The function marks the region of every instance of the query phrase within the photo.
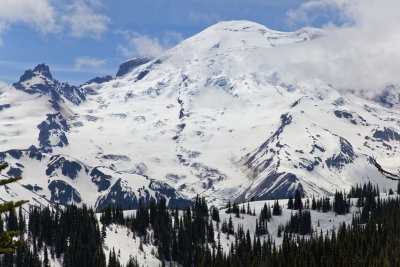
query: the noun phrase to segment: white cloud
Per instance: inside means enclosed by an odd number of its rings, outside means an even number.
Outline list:
[[[83,1],[77,1],[71,5],[67,6],[67,15],[62,16],[61,20],[66,26],[69,30],[70,35],[74,37],[84,37],[91,36],[89,37],[99,38],[103,33],[107,31],[110,20],[107,16],[97,13],[88,4]],[[93,3],[98,3],[97,1]],[[99,4],[94,4],[97,6]]]
[[[124,56],[131,57],[136,55],[141,56],[156,56],[163,52],[164,48],[158,39],[159,38],[153,38],[147,35],[144,35],[134,34],[125,46],[121,46],[120,48]]]
[[[106,62],[104,59],[101,59],[89,57],[81,57],[75,59],[75,67],[78,69],[86,68],[95,69],[100,69],[100,68],[105,66]]]
[[[331,21],[325,29],[325,36],[321,38],[300,44],[278,47],[270,51],[268,64],[270,68],[275,68],[281,76],[298,81],[304,81],[321,80],[329,83],[337,88],[354,90],[359,93],[371,95],[381,91],[385,87],[389,85],[400,86],[400,77],[399,73],[400,57],[400,17],[398,10],[398,0],[354,0],[350,1],[344,0],[313,0],[302,4],[297,10],[292,10],[287,14],[291,20],[308,24],[318,18],[317,13],[334,11],[338,13],[339,19],[343,24],[335,26]]]
[[[3,87],[4,88],[8,86],[6,82],[0,80],[0,91]]]
[[[310,25],[315,21],[322,18],[328,19],[335,15],[337,20],[345,20],[344,15],[339,9],[339,0],[310,0],[303,3],[296,9],[292,9],[287,12],[287,21],[290,26],[295,26],[303,24]]]
[[[96,9],[102,7],[102,0],[78,0],[68,1],[34,0],[0,0],[0,37],[3,32],[17,23],[21,23],[26,25],[41,33],[47,34],[52,33],[63,34],[67,33],[74,37],[88,37],[99,38],[103,33],[107,31],[110,19],[106,16],[97,12]],[[1,37],[0,42],[1,45]]]
[[[21,22],[26,24],[34,28],[39,31],[44,33],[57,31],[55,11],[54,7],[50,4],[49,0],[17,0],[19,1],[11,0],[1,0],[0,17],[0,22],[9,24]]]
[[[201,91],[194,99],[193,103],[193,107],[197,109],[208,108],[237,108],[239,109],[244,107],[247,103],[239,98],[231,95],[226,92],[220,88],[212,87],[208,87]]]
[[[124,44],[117,46],[124,56],[128,57],[143,56],[148,56],[152,57],[160,55],[161,53],[175,45],[183,40],[183,37],[180,33],[172,31],[167,31],[161,40],[156,37],[152,37],[148,35],[143,35],[136,33],[121,32],[124,36],[126,40]]]

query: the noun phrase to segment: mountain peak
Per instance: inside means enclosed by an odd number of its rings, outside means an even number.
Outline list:
[[[216,30],[220,30],[234,32],[257,32],[261,33],[272,32],[279,32],[266,27],[266,26],[256,22],[244,20],[231,20],[227,21],[222,21],[215,24],[209,27],[208,29]]]
[[[231,20],[229,21],[222,21],[215,24],[206,29],[205,31],[214,30],[220,31],[239,32],[256,32],[268,36],[269,34],[276,35],[276,34],[281,35],[288,35],[290,36],[302,33],[307,33],[314,36],[314,35],[319,36],[323,34],[323,30],[309,27],[302,28],[293,32],[284,32],[271,29],[259,23],[251,21],[243,20]]]
[[[51,79],[53,79],[52,74],[51,74],[49,66],[47,66],[47,65],[43,63],[38,65],[33,69],[33,73],[37,73],[41,74],[45,77]]]
[[[13,84],[16,89],[21,90],[27,93],[32,94],[49,94],[55,99],[54,103],[58,101],[60,96],[62,96],[67,99],[74,104],[78,104],[82,102],[85,98],[84,93],[78,88],[74,86],[71,86],[67,83],[61,83],[53,78],[48,65],[43,63],[38,65],[33,69],[26,70],[22,76],[21,76],[19,81]]]
[[[13,85],[19,88],[18,84],[20,85],[25,84],[24,88],[30,85],[41,84],[46,84],[49,82],[47,81],[52,81],[53,79],[52,75],[48,66],[42,63],[42,64],[37,65],[33,70],[30,69],[25,71],[23,75],[20,78],[19,82]]]
[[[232,20],[219,22],[205,29],[201,32],[183,41],[178,45],[170,50],[167,54],[172,57],[176,56],[177,62],[180,62],[180,58],[196,57],[203,56],[212,58],[212,60],[222,65],[221,61],[225,58],[229,61],[236,58],[249,58],[251,54],[261,53],[260,48],[262,50],[280,46],[292,45],[298,43],[310,41],[324,35],[322,30],[311,28],[303,28],[293,32],[285,32],[273,30],[261,24],[254,22],[242,20]],[[249,62],[252,67],[254,62]],[[260,59],[257,55],[256,60]]]

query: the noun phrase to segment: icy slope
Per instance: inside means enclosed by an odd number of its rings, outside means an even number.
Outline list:
[[[18,124],[18,120],[27,120],[25,128],[10,126],[1,133],[7,141],[1,143],[0,150],[19,149],[18,156],[2,152],[2,160],[11,162],[14,169],[19,169],[23,176],[34,176],[33,180],[21,180],[31,184],[37,183],[42,188],[37,192],[56,202],[85,202],[100,207],[106,203],[123,202],[125,206],[137,205],[128,199],[144,199],[162,194],[170,198],[172,206],[201,193],[216,204],[231,198],[239,200],[285,198],[298,188],[308,194],[331,194],[336,190],[346,189],[353,184],[370,180],[384,188],[395,187],[394,182],[384,180],[369,162],[369,156],[375,156],[384,167],[394,170],[399,159],[400,131],[399,111],[394,105],[385,107],[377,103],[342,93],[323,81],[291,82],[283,80],[281,74],[267,66],[269,52],[280,46],[294,46],[323,37],[323,31],[309,28],[290,33],[277,32],[255,23],[244,21],[232,21],[219,23],[188,39],[156,59],[135,59],[126,63],[115,78],[95,79],[74,90],[81,101],[75,101],[53,81],[42,82],[50,77],[43,65],[38,68],[46,71],[32,71],[34,78],[29,78],[29,84],[21,77],[22,89],[15,85],[0,96],[0,105],[12,105],[0,111],[3,124]],[[41,98],[43,102],[33,105],[16,105],[24,99],[30,103]],[[55,98],[51,92],[57,92],[59,98]],[[98,169],[102,175],[95,175]]]

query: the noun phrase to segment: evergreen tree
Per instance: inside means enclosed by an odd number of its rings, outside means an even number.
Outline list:
[[[272,215],[273,214],[275,216],[283,215],[282,214],[282,210],[279,204],[278,200],[275,200],[273,207]]]
[[[140,266],[136,258],[132,258],[131,255],[126,266],[127,267],[138,267]]]
[[[226,208],[226,213],[231,213],[231,202],[229,199],[228,202],[225,208]]]
[[[295,197],[293,205],[293,209],[296,210],[302,210],[303,208],[303,203],[301,198],[301,194],[299,190],[296,190],[295,193]]]
[[[341,215],[345,214],[349,212],[349,204],[345,197],[343,193],[339,192],[335,192],[334,200],[333,205],[333,211],[340,215]]]
[[[212,221],[211,220],[207,228],[207,241],[210,243],[214,243],[215,239],[214,241],[214,230]]]
[[[212,220],[216,221],[218,224],[220,221],[219,211],[218,208],[214,206],[212,209]]]
[[[26,229],[26,221],[22,211],[22,207],[20,205],[18,215],[18,230],[20,234],[20,236],[21,238],[23,234]]]
[[[161,264],[178,266],[230,266],[234,267],[245,266],[351,266],[400,266],[400,250],[397,245],[400,244],[400,225],[396,222],[400,221],[400,200],[392,198],[382,201],[371,196],[378,192],[377,187],[366,188],[362,193],[365,197],[365,205],[368,215],[363,220],[361,215],[354,215],[352,223],[343,225],[329,232],[318,234],[312,232],[311,215],[310,211],[306,209],[293,212],[291,217],[286,226],[278,224],[278,236],[282,236],[282,245],[276,246],[270,236],[265,236],[263,242],[257,237],[251,238],[250,232],[239,224],[234,230],[232,215],[229,219],[229,223],[223,218],[222,228],[228,233],[232,242],[227,251],[223,251],[219,231],[214,244],[212,244],[213,223],[212,214],[208,215],[207,205],[203,199],[197,198],[192,207],[183,212],[181,216],[176,217],[176,212],[165,208],[165,203],[155,203],[150,212],[154,214],[154,221],[145,227],[146,234],[141,237],[145,243],[151,243],[158,247],[158,253]],[[271,210],[270,205],[265,205],[256,221],[256,230],[257,236],[263,229],[261,218],[266,222]],[[138,224],[131,222],[137,219],[133,216],[123,218],[122,222],[129,227],[133,224],[132,232],[138,233]],[[113,249],[109,256],[109,265],[113,267],[120,265]],[[347,198],[337,193],[332,207],[336,210],[340,210],[340,205],[336,205]],[[74,252],[70,250],[65,251],[67,266],[72,266],[73,258],[69,255],[77,253],[78,249]],[[321,208],[327,204],[326,197],[318,199],[315,204]],[[138,262],[131,258],[126,266],[134,266]],[[30,227],[34,230],[36,223],[33,219]],[[102,264],[85,266],[106,266]],[[301,235],[310,235],[305,237]]]
[[[228,225],[226,220],[225,217],[222,223],[221,230],[222,233],[227,233],[228,231]]]
[[[106,233],[106,226],[103,222],[101,232],[101,237],[103,244],[104,242],[107,234]]]
[[[314,195],[312,199],[311,210],[316,210],[317,208],[317,206],[316,201]]]
[[[329,197],[323,197],[322,204],[322,210],[323,212],[327,212],[331,210],[332,208]]]
[[[50,267],[50,262],[48,256],[47,245],[45,245],[44,250],[44,256],[43,263],[43,267]]]
[[[242,206],[240,210],[240,213],[245,214],[246,212],[244,205],[243,203]]]
[[[397,187],[397,194],[400,195],[400,180],[398,180]]]
[[[249,230],[239,224],[234,229],[232,216],[229,216],[229,223],[224,217],[221,230],[230,235],[231,244],[225,252],[222,248],[220,232],[215,239],[212,219],[213,213],[209,211],[203,198],[197,197],[192,206],[178,215],[177,211],[167,209],[165,200],[160,199],[149,205],[141,205],[136,214],[124,216],[119,207],[110,208],[111,221],[129,227],[136,237],[142,230],[141,240],[145,243],[150,243],[158,247],[158,257],[162,265],[187,266],[212,266],[216,267],[265,266],[400,266],[400,223],[400,198],[391,198],[382,200],[375,195],[380,193],[378,188],[367,184],[358,187],[356,191],[364,199],[361,213],[356,213],[350,224],[344,223],[332,231],[324,233],[313,233],[310,209],[294,211],[286,225],[279,224],[277,236],[282,238],[278,247],[267,233],[267,223],[277,203],[272,206],[265,204],[256,223],[256,236],[252,238]],[[15,252],[4,255],[0,262],[0,266],[35,267],[47,266],[48,259],[47,248],[53,249],[63,255],[63,266],[107,266],[102,246],[102,232],[93,210],[87,208],[68,205],[60,210],[47,207],[30,207],[27,231],[31,244],[18,247]],[[0,228],[8,231],[8,227],[20,229],[23,217],[14,213],[10,216],[3,216]],[[348,202],[344,194],[336,192],[333,203],[333,208],[338,214]],[[120,267],[119,256],[113,248],[108,255],[108,267]],[[315,202],[315,207],[326,211],[330,198],[324,197]],[[131,257],[126,266],[138,266],[137,259]],[[37,255],[43,243],[44,254],[42,263]],[[103,213],[101,220],[109,216]],[[265,235],[260,241],[259,235]]]
[[[272,217],[272,214],[271,209],[269,205],[267,206],[265,202],[264,205],[261,211],[260,216],[260,221],[270,221]]]
[[[309,210],[300,210],[294,214],[292,214],[290,219],[285,228],[285,232],[296,233],[303,235],[310,234],[312,231],[312,227],[311,214]]]
[[[234,228],[232,220],[232,219],[231,215],[228,222],[228,228],[227,230],[228,234],[234,234]]]
[[[236,219],[237,218],[240,218],[240,211],[239,207],[235,202],[233,205],[233,210],[235,214]]]
[[[53,212],[49,206],[44,208],[32,206],[29,213],[28,235],[31,237],[33,248],[33,256],[37,255],[39,244],[44,243],[45,249],[50,246],[54,247],[54,251],[55,257],[60,258],[63,254],[63,266],[67,267],[84,266],[93,266],[106,267],[105,256],[102,249],[101,232],[95,215],[93,210],[89,209],[85,206],[79,208],[73,205],[69,205],[64,208]]]
[[[278,224],[277,237],[281,237],[282,236],[283,226],[280,224],[279,226]]]
[[[21,234],[17,230],[19,226],[15,225],[10,229],[0,232],[0,254],[5,254],[13,252],[15,249],[24,244],[22,238],[15,239]],[[22,206],[24,204],[28,202],[21,200],[15,202],[11,201],[0,204],[0,216],[5,213],[7,213],[15,216],[15,209]],[[22,179],[21,177],[14,177],[16,178],[0,179],[0,186],[4,186],[11,183],[18,181]],[[7,168],[9,166],[6,164],[2,164],[0,167],[0,172]]]
[[[291,195],[288,200],[288,205],[287,203],[288,209],[293,209],[294,204],[293,203],[293,198]]]

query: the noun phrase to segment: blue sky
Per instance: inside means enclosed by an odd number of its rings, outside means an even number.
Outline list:
[[[115,74],[120,63],[132,57],[145,54],[157,53],[174,45],[180,41],[195,34],[218,21],[229,20],[251,20],[262,24],[272,29],[286,31],[295,30],[303,26],[312,26],[319,27],[330,21],[339,20],[334,10],[324,10],[321,16],[305,20],[291,18],[290,13],[308,2],[295,0],[131,0],[11,0],[0,0],[0,80],[9,83],[17,81],[24,70],[31,68],[40,63],[45,63],[49,65],[53,74],[58,80],[78,84],[97,76],[111,75]]]

